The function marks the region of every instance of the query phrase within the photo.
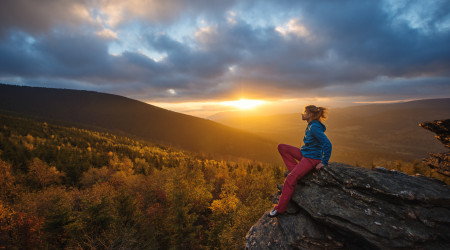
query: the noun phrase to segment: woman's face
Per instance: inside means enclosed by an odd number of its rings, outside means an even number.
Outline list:
[[[307,111],[307,110],[304,110],[303,114],[302,112],[302,120],[307,120],[312,117],[313,114]]]

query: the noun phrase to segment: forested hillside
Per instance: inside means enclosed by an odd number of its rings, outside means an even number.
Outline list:
[[[252,162],[228,162],[211,160],[204,155],[190,153],[163,146],[140,142],[111,134],[58,126],[18,117],[0,114],[0,248],[15,249],[48,248],[78,248],[165,249],[169,247],[180,249],[219,248],[239,248],[243,246],[246,232],[272,204],[271,197],[276,190],[276,183],[282,183],[284,167]]]
[[[131,137],[197,152],[202,152],[215,155],[217,159],[231,159],[244,158],[266,162],[280,162],[276,150],[277,143],[248,132],[232,128],[212,121],[167,110],[142,102],[121,96],[90,91],[19,86],[0,84],[0,110],[16,113],[30,117],[84,128],[106,131]]]

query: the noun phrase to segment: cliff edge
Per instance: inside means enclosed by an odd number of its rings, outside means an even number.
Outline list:
[[[331,163],[319,171],[313,171],[299,181],[289,206],[288,213],[274,218],[270,218],[267,211],[262,217],[248,232],[246,238],[246,249],[401,249],[405,248],[418,249],[450,249],[450,187],[441,181],[420,176],[412,176],[396,171],[392,171],[381,168],[371,170],[339,163]],[[280,192],[273,196],[276,204]]]
[[[420,124],[420,126],[433,132],[436,133],[436,138],[448,148],[450,148],[450,119],[445,120],[439,120],[431,122],[425,122]],[[450,176],[450,151],[442,153],[429,153],[430,157],[423,160],[425,164],[427,164],[430,168],[434,169],[439,173],[443,175]]]

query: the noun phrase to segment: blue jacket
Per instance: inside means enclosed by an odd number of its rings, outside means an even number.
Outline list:
[[[327,130],[324,124],[317,120],[312,120],[308,125],[305,131],[305,135],[303,139],[304,144],[301,148],[301,152],[303,156],[308,158],[322,160],[323,165],[327,165],[329,159],[331,155],[332,148],[332,144],[324,133]]]

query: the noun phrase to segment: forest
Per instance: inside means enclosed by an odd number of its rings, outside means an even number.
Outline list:
[[[21,117],[0,114],[0,248],[13,249],[171,249],[234,249],[243,247],[247,231],[272,205],[272,196],[277,191],[276,184],[283,182],[285,167],[251,160],[220,161],[202,153],[194,153],[112,134],[56,125]],[[434,175],[431,170],[419,163],[404,163],[399,161],[383,166],[389,169],[395,169],[411,174],[421,173],[427,176]]]
[[[0,248],[15,249],[86,249],[132,248],[147,249],[212,249],[239,248],[243,246],[246,232],[272,204],[271,197],[276,191],[276,183],[282,183],[284,169],[278,166],[243,160],[236,162],[215,161],[200,153],[196,154],[110,134],[58,126],[23,118],[0,115]]]

